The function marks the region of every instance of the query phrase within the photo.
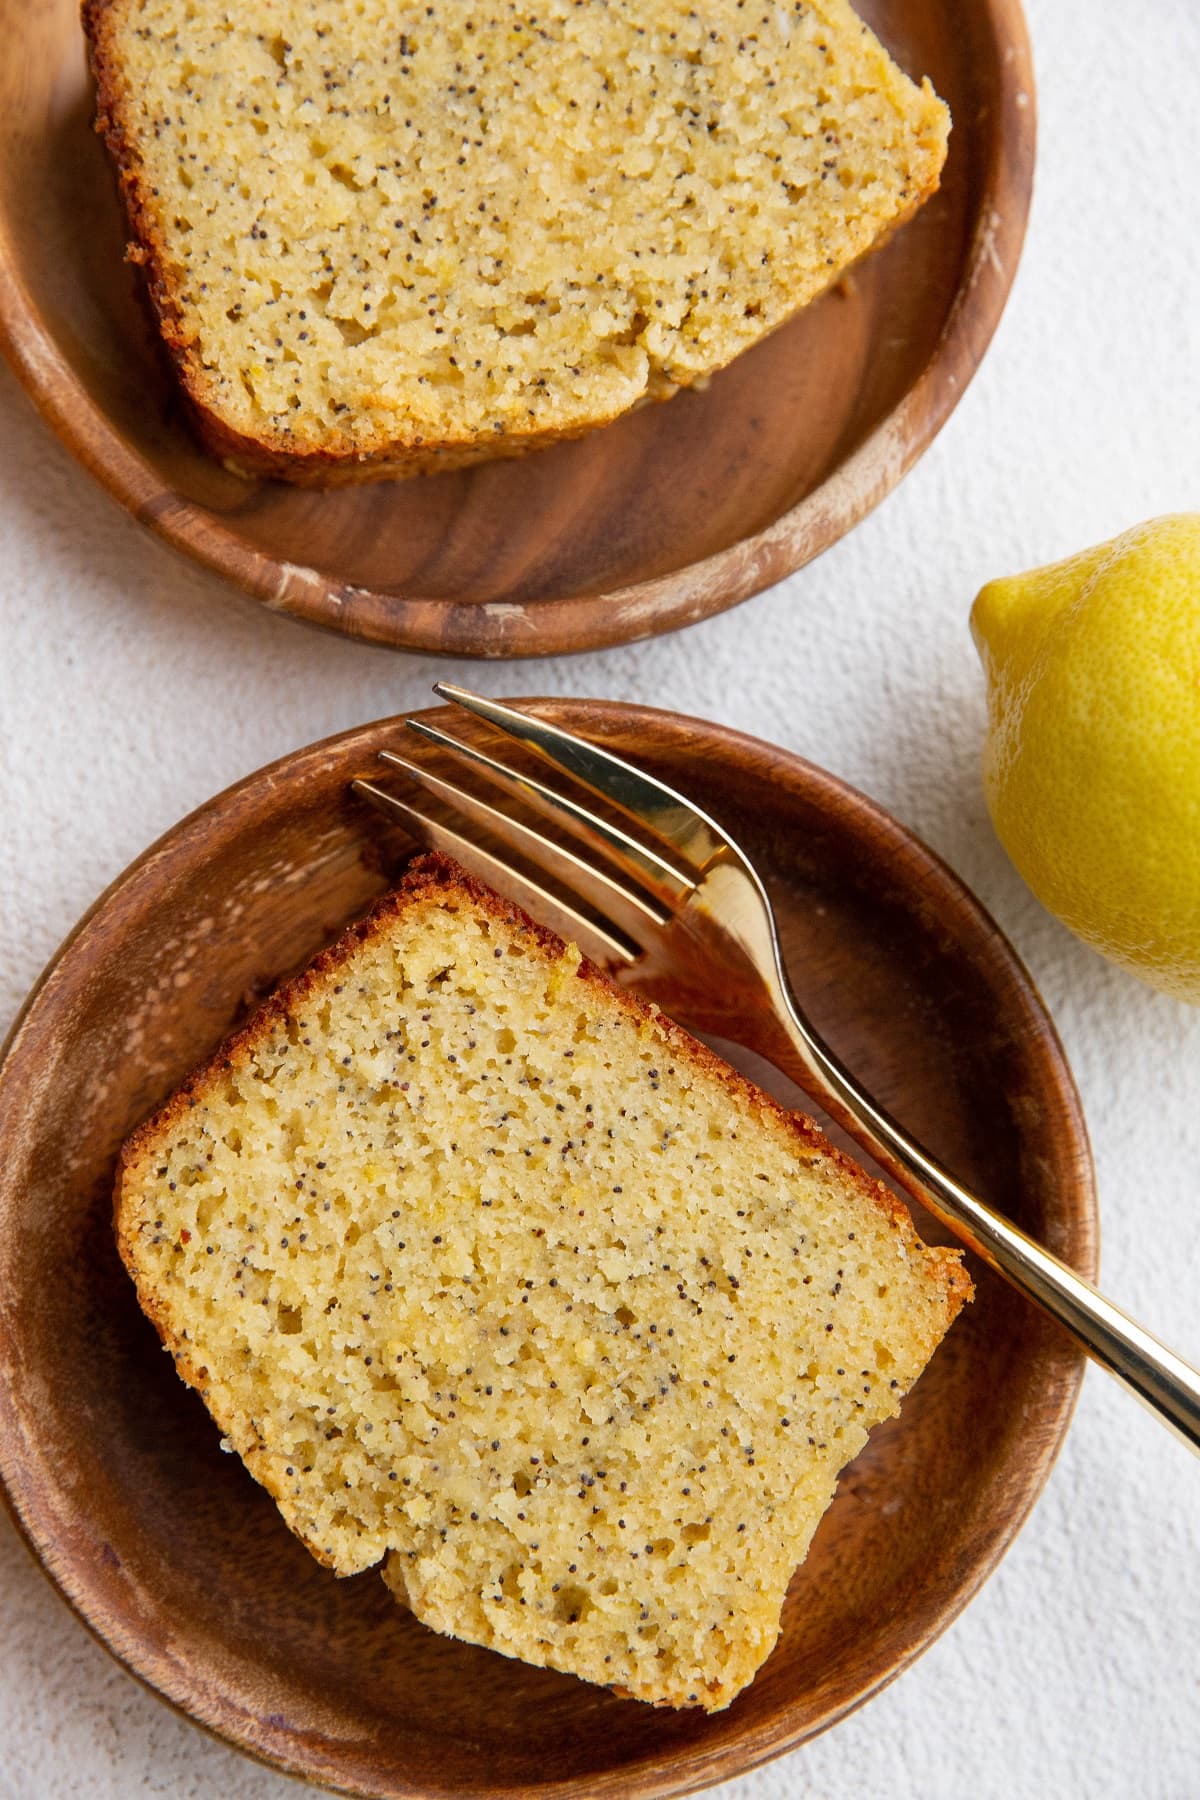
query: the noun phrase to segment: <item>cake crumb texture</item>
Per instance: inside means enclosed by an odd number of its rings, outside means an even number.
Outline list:
[[[971,1289],[956,1252],[923,1245],[902,1205],[839,1154],[808,1121],[786,1113],[669,1021],[618,991],[568,948],[441,858],[423,858],[393,895],[266,1005],[124,1149],[115,1199],[118,1243],[146,1311],[230,1442],[316,1557],[344,1576],[380,1563],[395,1594],[434,1629],[661,1704],[721,1709],[751,1679],[776,1642],[785,1590],[848,1462],[915,1379]]]
[[[173,357],[210,443],[225,453],[298,479],[408,472],[527,448],[579,433],[713,373],[805,305],[938,186],[950,116],[929,85],[913,84],[843,0],[642,1],[634,6],[587,0],[456,0],[417,5],[397,0],[85,0],[84,13],[99,90],[98,122],[117,161],[135,242]]]

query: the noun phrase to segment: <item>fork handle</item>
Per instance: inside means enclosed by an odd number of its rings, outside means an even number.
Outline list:
[[[1195,1453],[1200,1455],[1200,1372],[1164,1345],[1071,1268],[962,1185],[862,1091],[828,1048],[796,1018],[789,1001],[781,1019],[812,1087],[821,1095],[830,1114],[976,1255],[1068,1330],[1090,1357],[1104,1367],[1153,1412]]]

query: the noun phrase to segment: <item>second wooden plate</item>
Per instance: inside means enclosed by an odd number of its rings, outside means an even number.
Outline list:
[[[951,107],[955,124],[941,192],[838,289],[715,378],[710,387],[644,410],[576,444],[471,471],[323,493],[238,478],[200,451],[184,423],[136,295],[110,170],[93,132],[77,0],[0,0],[0,342],[44,415],[78,457],[143,524],[275,610],[381,645],[488,657],[531,656],[603,647],[650,636],[712,615],[780,580],[836,540],[888,492],[927,446],[968,384],[1000,315],[1021,252],[1034,157],[1033,78],[1020,0],[862,0],[860,9],[907,70],[929,76]]]

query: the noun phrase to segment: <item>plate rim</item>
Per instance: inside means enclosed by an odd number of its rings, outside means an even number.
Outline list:
[[[485,602],[392,593],[375,587],[353,586],[250,545],[228,521],[170,489],[123,436],[65,362],[16,273],[0,218],[0,347],[38,412],[74,457],[143,527],[268,610],[375,647],[456,657],[531,659],[612,648],[683,628],[741,604],[796,572],[843,537],[887,496],[931,444],[969,386],[999,323],[1019,265],[1032,197],[1037,133],[1036,87],[1027,25],[1020,0],[975,0],[994,40],[999,99],[968,255],[938,342],[923,369],[875,430],[810,493],[760,531],[667,574],[589,595],[555,596],[528,602]],[[356,600],[386,609],[382,619],[363,618]]]
[[[1038,1398],[1034,1452],[1020,1467],[1016,1507],[1010,1482],[1002,1514],[986,1520],[968,1578],[934,1606],[907,1651],[859,1691],[815,1720],[801,1718],[788,1730],[786,1704],[774,1719],[725,1744],[682,1746],[667,1764],[653,1751],[597,1778],[554,1780],[536,1790],[547,1800],[617,1800],[635,1792],[641,1800],[668,1800],[750,1772],[820,1736],[886,1688],[939,1638],[971,1601],[1014,1543],[1046,1485],[1070,1426],[1087,1363],[1064,1339],[1050,1383]],[[1058,1033],[1031,977],[1004,932],[961,877],[911,829],[870,796],[803,756],[714,721],[638,703],[545,695],[511,702],[544,710],[565,721],[577,707],[635,723],[646,719],[682,732],[723,754],[767,760],[835,816],[846,811],[882,830],[910,864],[951,889],[958,907],[956,925],[964,923],[1023,1005],[1039,1017],[1044,1053],[1063,1103],[1066,1134],[1062,1166],[1072,1165],[1074,1210],[1063,1215],[1073,1237],[1071,1263],[1092,1280],[1099,1262],[1099,1216],[1094,1164],[1078,1091]],[[230,1709],[218,1720],[220,1701],[204,1716],[205,1684],[185,1668],[173,1691],[166,1678],[181,1668],[154,1651],[139,1667],[137,1641],[89,1614],[86,1594],[73,1589],[71,1568],[52,1537],[42,1538],[20,1505],[21,1445],[9,1422],[13,1407],[8,1383],[0,1378],[0,1497],[22,1543],[61,1599],[94,1639],[151,1693],[210,1736],[273,1770],[358,1799],[447,1800],[447,1788],[331,1782],[329,1774],[289,1757],[286,1743],[273,1748],[239,1735]],[[230,784],[170,826],[107,885],[64,938],[33,985],[0,1046],[0,1128],[13,1105],[7,1090],[17,1068],[17,1111],[20,1106],[19,1053],[40,1001],[98,920],[149,872],[154,864],[221,819],[234,823],[242,797],[249,799],[294,765],[344,754],[351,743],[402,730],[407,712],[354,726],[293,750]],[[527,1785],[487,1787],[491,1800],[527,1800]],[[0,1355],[9,1363],[9,1329],[0,1307]]]

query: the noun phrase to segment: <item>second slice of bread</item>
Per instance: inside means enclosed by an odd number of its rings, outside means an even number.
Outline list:
[[[583,432],[712,374],[815,297],[937,187],[949,122],[944,104],[901,72],[844,0],[681,1],[463,0],[431,7],[392,0],[84,0],[102,129],[118,167],[134,241],[171,354],[206,441],[238,466],[309,482],[404,474],[523,451]]]
[[[117,1240],[144,1307],[232,1445],[315,1556],[342,1575],[385,1561],[386,1580],[420,1619],[438,1630],[662,1704],[723,1708],[750,1679],[775,1644],[786,1586],[833,1494],[838,1473],[912,1384],[971,1289],[956,1252],[924,1246],[902,1205],[839,1154],[810,1122],[786,1113],[673,1024],[618,991],[574,952],[440,858],[421,861],[397,892],[273,999],[124,1149],[116,1201]]]

